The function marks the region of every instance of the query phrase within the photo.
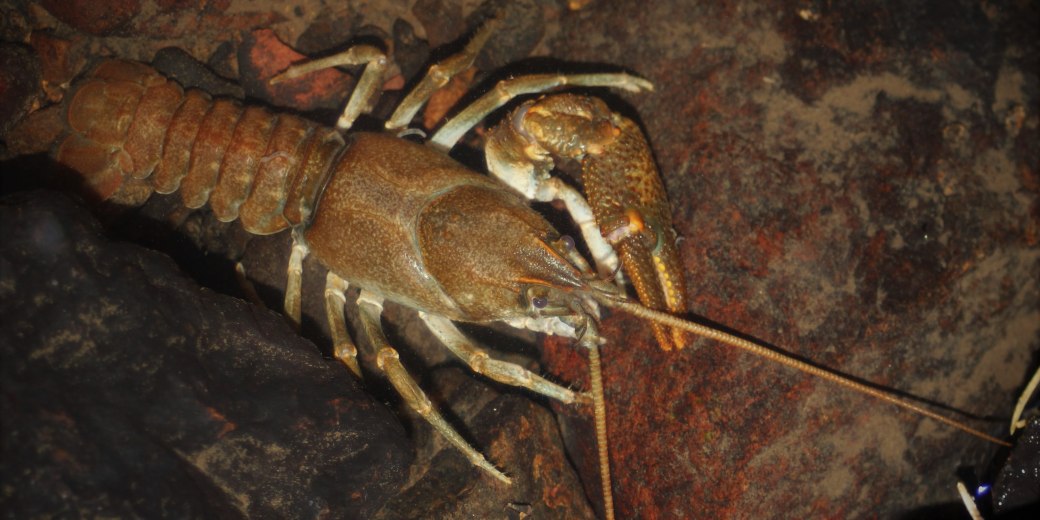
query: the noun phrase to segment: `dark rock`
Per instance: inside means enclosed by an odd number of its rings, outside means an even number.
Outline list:
[[[475,64],[480,70],[491,71],[528,57],[544,36],[546,22],[543,9],[543,2],[539,0],[487,0],[476,10],[467,17],[466,26],[474,31],[493,17],[498,25],[494,35],[490,38],[481,51]]]
[[[139,13],[141,6],[139,0],[43,0],[42,5],[55,17],[75,28],[84,32],[98,36],[117,34],[128,26],[130,21]]]
[[[291,331],[280,316],[242,301],[202,289],[179,273],[167,257],[134,246],[105,240],[87,212],[62,197],[21,194],[5,200],[0,208],[0,297],[3,405],[2,509],[16,516],[94,515],[128,517],[368,517],[400,487],[412,452],[394,415],[362,391],[347,371]]]
[[[994,512],[1001,515],[1024,513],[1032,507],[1034,515],[1040,504],[1040,418],[1034,417],[1022,431],[994,483],[992,491]]]
[[[508,486],[479,472],[456,450],[424,423],[417,426],[418,433],[424,440],[419,465],[430,469],[386,505],[377,517],[389,519],[408,518],[507,518],[512,508],[521,507],[532,518],[594,518],[593,512],[564,450],[555,418],[548,410],[535,404],[521,391],[502,393],[474,378],[468,371],[456,368],[436,369],[423,387],[434,396],[440,396],[439,407],[484,454],[514,481]]]
[[[334,10],[328,10],[311,23],[295,42],[291,42],[296,51],[308,56],[317,56],[328,55],[345,50],[355,44],[370,44],[387,51],[386,45],[389,41],[389,36],[386,30],[376,26],[364,23],[364,14],[355,10],[349,10],[345,12]]]
[[[412,8],[412,12],[422,25],[428,41],[431,46],[435,48],[453,41],[460,36],[460,31],[464,33],[461,3],[443,0],[418,0]]]
[[[40,80],[41,76],[40,63],[29,49],[23,46],[5,43],[1,43],[0,48],[0,104],[0,138],[4,138],[6,133],[26,115],[34,101],[41,97]]]
[[[427,42],[416,35],[413,27],[405,21],[400,19],[395,21],[393,28],[394,50],[394,59],[405,79],[410,80],[421,77],[426,71],[424,67],[429,59],[430,48]]]
[[[182,49],[175,47],[166,47],[158,51],[153,58],[151,65],[162,74],[175,80],[183,87],[200,89],[213,96],[230,97],[240,99],[244,97],[244,91],[242,87],[216,74],[203,63],[198,61]]]

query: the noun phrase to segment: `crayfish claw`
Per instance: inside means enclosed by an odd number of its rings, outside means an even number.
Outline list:
[[[531,200],[562,200],[581,229],[601,275],[614,271],[618,259],[643,304],[653,309],[676,313],[685,313],[685,282],[676,246],[676,233],[670,225],[671,212],[665,191],[647,141],[637,123],[610,110],[602,100],[580,95],[564,93],[551,95],[521,105],[506,119],[488,133],[487,158],[491,172]],[[558,159],[580,162],[587,201],[568,186],[548,175]],[[659,345],[666,350],[684,347],[684,334],[656,324],[654,330]]]
[[[677,236],[671,225],[671,212],[667,197],[647,142],[636,122],[612,113],[614,122],[620,130],[615,139],[605,145],[600,153],[587,153],[582,162],[582,177],[591,206],[604,236],[618,252],[625,274],[631,282],[641,302],[648,307],[676,314],[685,313],[685,282],[676,244]],[[654,324],[654,332],[661,349],[684,348],[684,335],[678,330],[667,331],[666,326]]]

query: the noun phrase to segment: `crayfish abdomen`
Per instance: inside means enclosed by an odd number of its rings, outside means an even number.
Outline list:
[[[338,132],[290,114],[275,114],[261,107],[244,107],[232,100],[214,99],[199,90],[185,90],[146,65],[125,61],[105,61],[75,88],[62,112],[53,153],[56,160],[80,173],[89,198],[122,205],[141,205],[153,192],[168,193],[178,191],[186,208],[199,208],[208,202],[216,217],[224,222],[239,219],[246,230],[255,234],[271,234],[304,222],[310,214],[334,160],[340,155],[345,144]],[[42,115],[26,124],[53,124]]]

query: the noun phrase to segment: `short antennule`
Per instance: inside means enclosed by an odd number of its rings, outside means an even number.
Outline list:
[[[907,400],[847,378],[836,373],[810,364],[769,348],[761,344],[703,325],[691,322],[666,313],[654,310],[620,297],[602,293],[593,292],[591,296],[604,306],[617,309],[645,320],[688,332],[732,346],[816,377],[830,381],[844,387],[889,403],[963,431],[971,435],[1002,446],[1011,446],[1011,444],[943,415],[933,412]]]

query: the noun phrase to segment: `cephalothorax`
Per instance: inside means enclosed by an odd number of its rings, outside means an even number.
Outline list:
[[[337,357],[360,376],[356,349],[347,334],[342,311],[348,282],[362,288],[358,303],[365,346],[405,401],[469,458],[472,463],[506,484],[511,480],[449,427],[406,370],[380,329],[380,316],[384,299],[415,309],[434,335],[475,371],[506,384],[521,386],[565,403],[584,402],[586,397],[513,364],[492,359],[458,330],[453,322],[498,322],[575,339],[588,350],[595,368],[601,339],[596,322],[600,305],[618,308],[650,320],[662,348],[682,347],[682,330],[708,336],[951,424],[949,420],[911,404],[727,334],[695,325],[669,315],[685,312],[684,275],[678,261],[667,200],[648,145],[637,124],[609,110],[601,100],[574,94],[551,94],[522,103],[487,133],[487,169],[502,182],[466,169],[444,154],[473,126],[514,97],[572,85],[650,90],[650,82],[625,74],[535,75],[506,80],[440,127],[424,145],[397,137],[437,86],[470,64],[491,31],[490,25],[480,31],[462,53],[432,67],[385,124],[389,133],[345,133],[373,103],[387,58],[379,50],[361,45],[334,59],[335,64],[365,65],[365,69],[336,129],[184,89],[145,65],[122,61],[104,62],[70,94],[66,105],[36,115],[40,127],[51,127],[56,159],[78,171],[95,199],[124,204],[140,204],[154,192],[179,192],[187,208],[209,205],[219,220],[238,220],[247,231],[263,235],[291,229],[294,239],[285,298],[286,315],[299,324],[301,262],[311,253],[327,268],[326,303]],[[560,201],[568,208],[593,256],[594,269],[576,250],[573,243],[528,206],[525,200]],[[573,188],[548,174],[560,158],[579,161],[589,202]],[[646,307],[628,302],[610,278],[621,264]],[[602,467],[606,474],[605,412],[600,396],[595,406]],[[289,70],[289,77],[331,65],[322,61]],[[603,478],[607,516],[611,516],[609,476]],[[603,395],[597,371],[593,370],[593,394]]]

